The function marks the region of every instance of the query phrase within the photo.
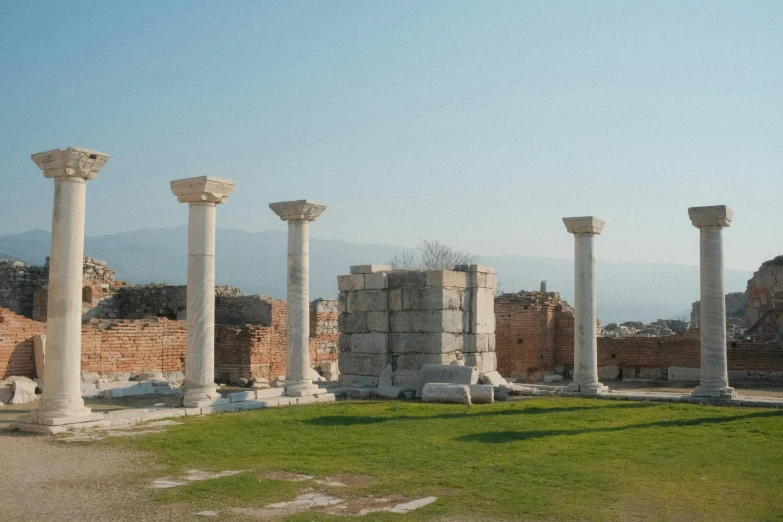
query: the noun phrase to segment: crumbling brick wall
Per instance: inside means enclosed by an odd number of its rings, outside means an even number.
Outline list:
[[[779,256],[774,259],[765,262],[748,282],[747,292],[748,296],[746,308],[746,323],[747,329],[746,334],[758,340],[783,340],[783,256]]]
[[[498,360],[498,370],[502,375],[520,377],[533,373],[552,370],[556,355],[556,337],[561,333],[557,327],[563,322],[559,320],[562,311],[573,312],[557,293],[527,292],[520,292],[511,294],[504,294],[495,298],[496,334],[496,352]]]
[[[269,326],[260,324],[250,324],[238,325],[222,324],[216,325],[215,338],[216,376],[223,382],[235,382],[240,378],[252,379],[257,378],[272,379],[276,376],[285,375],[286,365],[286,301],[263,297],[267,304],[269,317]]]
[[[0,308],[0,378],[16,375],[27,376],[32,378],[36,377],[34,348],[32,338],[45,332],[46,327],[45,323],[37,322],[18,314],[7,308]]]
[[[146,318],[142,320],[117,320],[93,319],[82,325],[82,373],[93,373],[105,374],[128,373],[133,374],[145,371],[182,371],[184,367],[186,328],[184,321],[169,320],[165,318]]]

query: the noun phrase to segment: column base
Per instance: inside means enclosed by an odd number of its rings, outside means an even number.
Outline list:
[[[309,380],[292,380],[290,381],[286,380],[285,385],[286,395],[290,397],[301,397],[314,395],[319,392],[319,388]]]
[[[725,386],[718,384],[710,385],[712,384],[702,384],[694,389],[691,395],[693,397],[718,398],[723,399],[732,399],[736,397],[736,392],[733,387]]]
[[[194,385],[186,382],[184,388],[185,388],[181,403],[182,406],[188,408],[198,408],[215,406],[227,404],[231,401],[227,398],[223,398],[217,391],[217,387],[215,384],[203,385]]]
[[[601,383],[600,382],[588,384],[581,384],[574,382],[572,382],[566,386],[565,390],[566,392],[586,394],[590,395],[595,394],[601,394],[609,391],[609,388]]]
[[[86,407],[63,410],[35,410],[29,414],[19,417],[13,426],[21,431],[37,433],[46,433],[48,434],[60,432],[75,425],[99,421],[105,419],[105,415],[100,413],[91,413],[91,409]]]

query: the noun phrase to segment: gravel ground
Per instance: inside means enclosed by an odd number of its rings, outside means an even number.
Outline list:
[[[191,510],[187,506],[158,504],[152,501],[153,490],[138,477],[140,472],[154,467],[153,461],[145,454],[71,443],[58,442],[52,437],[5,432],[0,433],[0,447],[3,455],[1,468],[3,479],[0,483],[0,496],[2,503],[0,520],[110,521],[169,520],[193,520]]]

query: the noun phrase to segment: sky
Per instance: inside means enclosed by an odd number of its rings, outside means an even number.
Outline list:
[[[218,227],[255,231],[286,227],[267,207],[270,202],[309,198],[329,205],[311,229],[311,237],[412,246],[426,237],[483,255],[513,254],[572,257],[573,243],[560,218],[593,214],[608,222],[596,244],[598,259],[698,264],[698,233],[687,217],[688,206],[727,204],[735,211],[735,222],[724,233],[726,267],[752,271],[783,248],[783,2],[444,1],[212,2],[194,0],[85,2],[0,0],[0,183],[0,235],[50,228],[53,185],[29,159],[32,153],[75,145],[109,153],[112,157],[97,179],[88,182],[86,235],[99,235],[145,228],[169,228],[187,223],[187,208],[170,193],[169,180],[206,175],[236,180],[236,191],[218,210]]]

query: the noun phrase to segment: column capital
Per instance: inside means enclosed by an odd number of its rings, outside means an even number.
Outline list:
[[[44,173],[45,178],[80,178],[86,180],[95,179],[109,159],[109,155],[105,153],[79,147],[69,147],[64,150],[58,149],[32,154],[31,158]]]
[[[180,203],[209,203],[220,204],[224,203],[235,187],[235,182],[230,180],[209,176],[202,176],[171,181],[170,186],[173,194],[176,195]]]
[[[718,205],[714,206],[692,207],[688,209],[688,213],[694,227],[700,228],[714,226],[729,227],[733,219],[733,211],[727,205]]]
[[[324,212],[327,207],[323,204],[309,200],[297,200],[295,201],[290,201],[271,203],[269,205],[270,209],[284,221],[314,221]]]
[[[592,216],[584,216],[582,217],[567,217],[562,219],[569,233],[576,234],[580,234],[599,235],[602,231],[605,225],[605,221]]]

